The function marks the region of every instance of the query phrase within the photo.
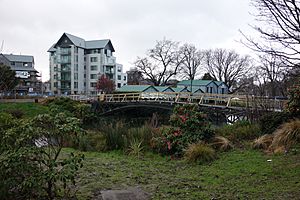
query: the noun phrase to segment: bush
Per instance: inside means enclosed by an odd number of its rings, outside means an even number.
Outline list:
[[[183,106],[176,106],[174,109],[173,114],[170,118],[170,126],[165,126],[159,129],[160,131],[156,133],[152,139],[151,145],[154,150],[163,154],[168,154],[180,156],[182,155],[183,151],[189,144],[196,143],[200,141],[207,141],[211,139],[214,135],[214,131],[210,128],[210,124],[207,119],[206,115],[198,111],[197,105],[185,105]]]
[[[76,110],[76,106],[81,103],[80,102],[73,100],[69,98],[64,97],[60,97],[58,98],[50,99],[44,104],[48,105],[51,111],[57,113],[62,112],[66,112],[71,113],[73,114]]]
[[[231,125],[225,125],[222,127],[216,129],[216,134],[227,138],[231,141],[235,142],[239,142],[243,140],[252,140],[260,136],[261,134],[260,129],[258,124],[251,124],[250,122],[246,121],[238,121]]]
[[[9,109],[11,110],[6,110],[6,112],[10,114],[15,118],[19,119],[23,117],[24,115],[24,111],[17,109]]]
[[[289,94],[289,100],[287,105],[287,109],[290,114],[295,117],[300,117],[300,81],[299,83],[294,85],[293,87],[289,88],[288,92]]]
[[[259,120],[259,124],[261,131],[262,134],[271,134],[283,123],[289,121],[292,117],[290,113],[286,112],[273,112],[265,115]]]
[[[79,125],[79,119],[68,117],[62,113],[54,116],[46,114],[37,116],[30,120],[18,120],[18,126],[13,126],[5,130],[1,139],[0,170],[0,196],[4,199],[47,199],[51,199],[58,198],[62,192],[67,192],[70,183],[75,184],[76,171],[82,166],[83,155],[76,155],[72,153],[68,156],[60,159],[60,154],[64,141],[76,136],[82,131]]]
[[[187,149],[184,153],[184,156],[187,161],[192,162],[197,162],[201,163],[213,161],[215,158],[216,160],[216,154],[214,150],[214,149],[207,145],[202,143],[196,143],[198,144],[193,144],[189,145]]]

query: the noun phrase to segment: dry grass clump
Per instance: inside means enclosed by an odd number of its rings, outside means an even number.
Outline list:
[[[192,162],[199,162],[201,163],[213,161],[215,158],[216,160],[216,154],[214,149],[206,144],[202,143],[197,143],[195,144],[191,144],[185,152],[184,156],[187,161]]]
[[[225,151],[229,150],[233,148],[233,146],[230,141],[226,138],[222,136],[215,136],[211,144],[212,147],[216,149],[221,151]]]
[[[298,119],[291,121],[283,124],[271,134],[267,134],[260,137],[255,140],[253,144],[253,148],[266,150],[268,152],[272,152],[276,154],[279,153],[286,153],[292,146],[298,142],[300,142],[300,120]]]
[[[274,136],[273,134],[266,134],[256,139],[255,140],[253,143],[253,148],[258,149],[262,149],[267,150],[270,146],[272,143]]]
[[[300,142],[300,120],[298,119],[296,120],[295,120],[285,123],[278,128],[273,134],[274,134],[274,138],[270,147],[271,149],[275,151],[275,150],[283,147],[286,149],[284,150],[289,150],[291,147],[292,146],[298,142]]]

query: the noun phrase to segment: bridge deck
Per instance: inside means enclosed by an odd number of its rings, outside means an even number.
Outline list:
[[[285,105],[286,101],[282,100],[272,99],[256,96],[239,95],[221,94],[212,94],[208,93],[198,94],[197,95],[188,93],[164,92],[156,92],[154,93],[135,93],[113,94],[106,94],[100,96],[100,100],[104,102],[117,103],[126,103],[141,102],[155,103],[184,104],[197,104],[202,106],[224,108],[232,108],[237,110],[242,109],[250,108],[272,110],[277,111],[281,111]]]

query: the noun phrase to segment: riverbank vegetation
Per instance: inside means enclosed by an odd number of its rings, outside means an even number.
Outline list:
[[[51,99],[43,105],[32,104],[33,109],[26,110],[29,105],[19,104],[16,110],[21,113],[30,112],[22,115],[16,115],[11,112],[11,104],[1,104],[0,129],[1,154],[0,159],[1,168],[0,173],[1,196],[7,199],[25,198],[30,197],[55,199],[60,197],[67,198],[89,199],[98,195],[102,190],[115,189],[123,189],[128,187],[139,186],[154,199],[282,199],[299,197],[300,155],[300,131],[299,114],[297,108],[298,96],[291,98],[286,111],[280,114],[274,113],[263,117],[257,122],[240,121],[234,124],[217,127],[212,126],[205,113],[199,112],[196,105],[176,106],[167,125],[157,126],[157,115],[146,121],[141,125],[131,120],[124,120],[108,118],[102,118],[93,113],[88,105],[79,103],[66,98]],[[281,121],[280,126],[273,121]]]

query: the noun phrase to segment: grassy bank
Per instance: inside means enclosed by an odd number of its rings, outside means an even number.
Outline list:
[[[119,152],[100,153],[90,152],[85,153],[86,158],[83,166],[78,176],[77,193],[78,199],[88,199],[101,190],[114,189],[123,189],[130,186],[141,186],[143,189],[151,194],[152,199],[300,199],[300,155],[272,156],[266,155],[258,151],[250,150],[241,151],[237,150],[221,154],[218,159],[210,164],[199,165],[195,164],[189,164],[182,160],[171,160],[167,157],[163,157],[153,154],[148,154],[142,159],[126,156]],[[64,154],[69,153],[72,149],[65,149]]]
[[[43,114],[48,112],[49,108],[40,104],[34,103],[0,103],[0,112],[13,112],[18,111],[22,112],[25,118],[30,118],[35,116],[39,114]]]

